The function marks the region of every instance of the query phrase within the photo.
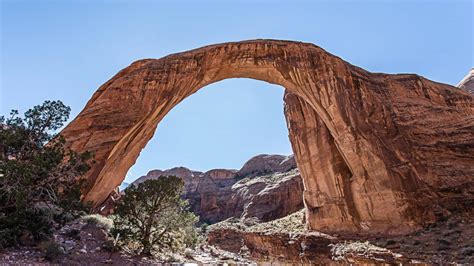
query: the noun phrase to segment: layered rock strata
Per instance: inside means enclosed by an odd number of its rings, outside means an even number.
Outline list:
[[[310,232],[304,228],[304,212],[297,212],[286,217],[265,223],[254,223],[248,220],[229,219],[209,227],[208,238],[208,243],[228,251],[242,255],[258,262],[283,264],[287,263],[320,264],[334,264],[338,262],[344,264],[354,263],[359,264],[387,263],[394,264],[411,262],[411,260],[389,250],[366,242],[356,241],[349,241],[325,234],[314,232]]]

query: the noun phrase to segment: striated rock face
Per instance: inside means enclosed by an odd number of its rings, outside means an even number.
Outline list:
[[[201,221],[212,224],[231,217],[246,218],[256,218],[261,221],[268,221],[283,217],[303,208],[303,184],[298,170],[292,156],[272,155],[258,155],[249,160],[240,170],[214,169],[204,173],[181,167],[174,168],[167,170],[154,170],[136,180],[132,185],[151,179],[156,179],[161,176],[174,175],[182,178],[185,184],[183,197],[188,200],[192,211],[200,216]],[[249,165],[255,167],[249,172]]]
[[[213,45],[156,59],[140,60],[125,68],[99,88],[82,111],[62,132],[69,147],[78,152],[89,150],[94,153],[96,162],[87,175],[90,185],[84,192],[86,201],[93,201],[97,206],[105,200],[111,191],[120,184],[143,148],[153,135],[158,124],[169,111],[187,97],[209,84],[228,78],[252,78],[283,86],[286,90],[285,107],[290,139],[303,180],[307,222],[310,228],[329,232],[334,231],[399,233],[412,230],[427,222],[435,220],[438,212],[447,212],[445,204],[456,206],[457,200],[464,199],[468,201],[473,199],[474,153],[474,106],[473,95],[449,85],[433,82],[417,75],[400,74],[394,75],[371,73],[352,65],[312,44],[288,41],[268,40],[254,40]]]

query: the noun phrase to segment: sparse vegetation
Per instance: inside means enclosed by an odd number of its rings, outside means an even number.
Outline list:
[[[0,116],[0,247],[34,244],[49,238],[53,228],[62,225],[76,217],[82,211],[88,210],[86,206],[80,202],[81,190],[81,182],[77,182],[78,178],[89,169],[87,162],[91,157],[90,153],[77,154],[65,147],[63,138],[54,134],[63,124],[69,116],[70,108],[59,101],[47,101],[40,105],[36,106],[26,112],[22,118],[17,111],[13,110],[8,118]]]
[[[214,224],[209,226],[209,230],[219,229],[223,228],[227,228],[236,229],[240,231],[251,232],[281,233],[285,233],[289,232],[294,233],[305,233],[309,231],[306,228],[304,220],[305,216],[304,209],[301,210],[289,215],[282,218],[267,222],[261,223],[257,220],[253,218],[246,219],[234,218],[230,218],[221,222]]]
[[[338,243],[328,245],[331,247],[332,259],[335,261],[339,261],[350,262],[349,258],[353,257],[366,258],[368,259],[377,257],[380,253],[383,256],[393,256],[396,258],[401,258],[402,255],[392,252],[384,248],[379,247],[372,244],[367,241],[363,242],[359,241],[346,241]]]
[[[239,180],[236,184],[239,185],[245,184],[249,184],[253,182],[259,182],[263,180],[269,183],[277,183],[284,179],[285,178],[299,174],[299,170],[297,169],[293,169],[286,172],[278,173],[280,172],[274,173],[270,173],[262,171],[260,172],[255,172],[249,175],[237,177],[235,178]],[[260,175],[255,175],[255,173],[257,173]]]
[[[121,246],[131,251],[145,255],[152,255],[152,251],[171,252],[183,251],[187,247],[193,247],[198,240],[198,236],[194,226],[198,219],[195,215],[188,210],[188,203],[180,198],[184,183],[180,178],[173,176],[164,176],[154,180],[147,180],[137,185],[127,188],[126,193],[117,204],[115,211],[113,232],[114,236],[119,236]]]
[[[90,214],[92,215],[88,215],[81,217],[81,219],[90,225],[95,225],[107,231],[110,231],[113,227],[113,220],[107,217],[97,214]]]

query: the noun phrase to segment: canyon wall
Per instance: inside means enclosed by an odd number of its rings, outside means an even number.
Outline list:
[[[137,61],[121,71],[98,89],[81,112],[61,133],[74,151],[91,151],[95,157],[95,162],[86,177],[89,185],[84,192],[84,201],[94,201],[96,206],[104,202],[115,187],[119,186],[128,170],[135,162],[140,152],[153,135],[158,124],[169,111],[187,97],[209,84],[228,78],[251,78],[283,86],[287,91],[285,99],[289,136],[304,183],[304,194],[308,227],[316,230],[344,232],[399,233],[413,230],[425,223],[435,220],[441,212],[446,212],[444,205],[463,198],[468,201],[473,199],[474,153],[474,103],[472,95],[452,86],[431,81],[417,75],[402,74],[398,75],[371,73],[352,65],[312,44],[288,41],[268,40],[254,40],[213,45],[156,59],[148,59]]]
[[[303,184],[293,156],[271,155],[259,155],[250,159],[239,171],[227,169],[215,169],[204,172],[194,171],[184,167],[177,167],[166,170],[152,170],[148,174],[137,179],[130,185],[136,185],[146,180],[172,175],[182,178],[185,184],[183,198],[189,201],[191,211],[200,217],[201,222],[212,224],[232,217],[239,218],[253,218],[263,222],[274,220],[303,209]]]

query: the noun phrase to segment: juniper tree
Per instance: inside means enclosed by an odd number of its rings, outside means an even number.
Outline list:
[[[86,208],[80,201],[81,192],[78,178],[89,169],[87,162],[91,157],[89,153],[77,154],[65,147],[64,139],[54,133],[67,121],[71,109],[59,101],[46,101],[42,104],[29,109],[22,118],[17,110],[12,110],[9,117],[0,116],[0,247],[10,246],[27,242],[32,243],[49,237],[55,224],[65,221],[64,217],[75,211]]]
[[[137,243],[139,248],[138,252],[145,255],[151,255],[152,250],[157,249],[162,251],[167,250],[175,251],[179,249],[193,244],[196,237],[194,226],[197,221],[197,217],[188,210],[188,202],[181,199],[181,195],[184,183],[180,178],[173,176],[162,176],[154,180],[147,180],[137,185],[132,185],[125,190],[125,193],[117,203],[114,214],[114,234],[120,236],[124,245],[133,246]]]

